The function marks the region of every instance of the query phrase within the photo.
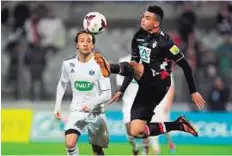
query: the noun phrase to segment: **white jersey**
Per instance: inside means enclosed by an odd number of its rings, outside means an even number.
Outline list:
[[[95,106],[98,104],[103,103],[109,100],[110,100],[111,94],[111,90],[110,79],[108,78],[103,77],[101,70],[99,66],[95,61],[93,57],[87,62],[84,63],[79,61],[77,57],[75,57],[64,61],[63,61],[61,77],[60,78],[60,82],[61,84],[70,82],[73,95],[73,96],[70,108],[73,112],[75,110],[79,111],[82,109],[83,105],[88,105],[90,108]],[[58,83],[57,92],[57,100],[56,104],[59,108],[63,95],[63,89],[62,92],[59,88],[59,84]],[[107,91],[107,95],[105,95],[101,98],[101,93]]]

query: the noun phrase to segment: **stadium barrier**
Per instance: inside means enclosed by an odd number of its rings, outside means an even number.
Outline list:
[[[32,118],[32,110],[28,109],[2,109],[1,111],[2,117],[1,122],[2,120],[1,131],[1,141],[4,142],[28,142],[29,140],[31,130]]]
[[[65,118],[61,121],[56,120],[51,112],[41,111],[35,111],[33,114],[32,110],[26,109],[1,109],[2,117],[2,142],[26,142],[30,141],[37,142],[64,142],[64,126],[67,119]],[[198,139],[190,135],[182,132],[172,132],[173,139],[175,143],[180,144],[228,144],[232,145],[232,113],[228,112],[226,113],[190,112],[171,112],[171,119],[173,120],[177,118],[177,117],[184,114],[195,126],[199,133]],[[106,113],[107,117],[107,125],[109,129],[110,137],[110,142],[127,142],[126,130],[122,121],[122,113],[119,111],[110,111]],[[88,142],[88,137],[85,131],[81,136],[80,141],[84,142]],[[165,143],[166,141],[162,135],[160,138],[161,143]],[[68,115],[66,111],[63,115],[63,117],[67,117]]]
[[[182,144],[232,144],[232,113],[209,113],[205,112],[201,113],[195,112],[171,112],[171,119],[175,119],[179,116],[184,114],[194,124],[196,128],[199,132],[199,138],[194,137],[189,134],[181,132],[172,132],[173,139],[175,143]],[[32,127],[31,140],[34,141],[63,141],[64,137],[64,132],[63,132],[65,120],[63,121],[57,121],[50,112],[39,112],[35,114]],[[111,111],[106,113],[107,117],[107,124],[109,129],[110,137],[110,142],[126,142],[127,140],[126,131],[124,125],[122,121],[122,113],[118,111]],[[88,141],[87,133],[86,132],[81,135],[80,141]],[[165,137],[160,137],[161,144],[167,141],[163,138]]]

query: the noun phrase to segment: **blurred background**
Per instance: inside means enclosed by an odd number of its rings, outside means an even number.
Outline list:
[[[208,139],[205,144],[213,143],[208,133],[216,134],[224,139],[215,142],[215,144],[228,144],[232,145],[232,82],[232,2],[208,2],[204,1],[192,2],[146,2],[142,1],[132,2],[76,2],[25,2],[1,1],[1,103],[3,108],[2,113],[2,141],[11,142],[16,142],[20,140],[10,135],[6,125],[11,129],[13,125],[20,131],[22,127],[11,118],[12,111],[18,112],[22,118],[20,121],[28,124],[23,125],[30,128],[25,128],[25,138],[26,142],[32,138],[37,138],[33,141],[44,140],[57,140],[61,141],[63,136],[62,127],[58,129],[53,123],[52,116],[52,112],[55,102],[56,87],[59,79],[62,61],[76,54],[74,42],[74,38],[77,32],[82,30],[82,22],[83,18],[88,12],[97,11],[105,15],[108,22],[108,27],[106,31],[96,36],[96,48],[101,51],[110,62],[117,62],[120,58],[130,54],[130,45],[133,35],[139,27],[139,23],[141,15],[149,5],[157,4],[163,8],[165,15],[163,25],[163,29],[171,35],[174,41],[183,51],[192,68],[198,89],[207,102],[204,112],[199,114],[191,100],[183,72],[177,65],[174,69],[175,91],[175,98],[173,108],[174,114],[186,113],[193,116],[192,120],[196,120],[196,124],[202,128],[206,126],[202,122],[208,123],[216,121],[219,125],[225,119],[224,129],[217,130],[216,127],[224,127],[216,124],[209,130],[205,130],[209,136],[203,136],[203,142]],[[110,111],[117,112],[118,120],[109,112],[109,117],[112,121],[111,128],[120,130],[121,123],[120,104],[114,104],[110,107]],[[65,94],[63,107],[68,110],[69,103],[72,97],[71,89],[68,89]],[[111,76],[112,90],[113,94],[117,89],[115,76]],[[116,134],[115,140],[125,142],[126,138],[124,134]],[[41,138],[44,134],[48,134],[48,130],[51,132],[57,131],[56,136],[52,136]],[[7,150],[10,145],[3,144],[6,154],[12,150]],[[39,132],[34,135],[33,127]],[[9,125],[10,120],[17,125],[13,124]],[[116,140],[121,135],[123,139]],[[46,124],[36,122],[40,120]],[[198,123],[203,117],[205,120]],[[184,140],[186,136],[182,136],[183,141]],[[26,115],[28,113],[27,117],[21,115]]]

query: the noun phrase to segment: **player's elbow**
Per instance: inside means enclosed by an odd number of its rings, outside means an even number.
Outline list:
[[[192,73],[192,70],[189,64],[186,59],[182,59],[178,62],[176,63],[183,69],[184,73]]]

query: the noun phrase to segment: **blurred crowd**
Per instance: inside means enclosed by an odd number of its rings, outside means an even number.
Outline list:
[[[47,95],[46,91],[44,87],[43,74],[46,67],[47,61],[46,57],[49,53],[56,54],[60,48],[64,47],[65,41],[65,28],[63,23],[61,19],[55,16],[54,12],[45,5],[41,3],[36,5],[30,8],[28,2],[17,3],[13,8],[9,8],[3,1],[2,6],[2,25],[4,25],[11,28],[10,36],[5,46],[5,50],[9,56],[10,60],[6,82],[7,85],[13,86],[12,91],[15,99],[19,99],[19,90],[21,89],[18,84],[18,77],[20,74],[20,65],[25,66],[28,70],[30,74],[30,96],[31,100],[37,100],[41,99]],[[23,54],[23,56],[19,55]]]
[[[67,26],[61,18],[57,17],[55,12],[51,8],[42,3],[38,3],[31,5],[32,2],[18,2],[12,6],[3,1],[1,11],[2,15],[1,25],[2,23],[2,30],[7,30],[11,32],[6,35],[6,40],[2,45],[2,53],[5,52],[9,58],[9,64],[7,68],[6,76],[2,79],[2,83],[6,84],[6,92],[16,99],[20,99],[20,91],[22,88],[23,84],[20,84],[19,77],[22,73],[20,69],[25,68],[30,72],[30,85],[29,95],[27,98],[34,100],[51,100],[55,96],[49,94],[46,89],[44,81],[44,72],[46,68],[48,58],[53,57],[66,47],[67,43]],[[228,2],[221,2],[216,16],[212,17],[214,20],[214,28],[217,38],[209,43],[216,46],[208,46],[200,39],[202,39],[199,34],[198,19],[199,17],[193,9],[199,5],[207,5],[207,3],[183,2],[171,4],[175,7],[177,5],[183,7],[182,12],[177,18],[176,23],[177,27],[173,30],[169,31],[175,43],[181,48],[192,67],[196,82],[199,87],[200,92],[203,92],[208,104],[207,106],[210,111],[225,111],[227,103],[231,102],[230,92],[232,89],[231,81],[232,77],[232,5]],[[2,39],[4,36],[4,32],[2,31]],[[188,96],[186,99],[192,100]],[[220,40],[216,45],[216,41]],[[186,85],[182,86],[186,89]]]

